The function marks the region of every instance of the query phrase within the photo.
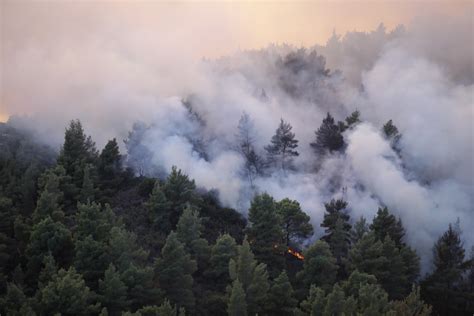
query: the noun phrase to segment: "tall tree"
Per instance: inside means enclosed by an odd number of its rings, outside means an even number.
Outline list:
[[[195,299],[192,288],[193,286],[193,279],[192,275],[197,269],[196,263],[185,250],[184,245],[179,241],[176,232],[171,232],[168,237],[165,245],[162,250],[162,254],[160,258],[158,258],[155,264],[155,269],[160,288],[164,290],[166,297],[173,303],[180,307],[184,307],[189,311],[193,311],[195,304]]]
[[[172,205],[170,201],[168,201],[158,180],[155,183],[155,184],[148,200],[145,205],[148,210],[149,214],[149,219],[151,223],[151,227],[152,229],[161,231],[167,235],[172,229],[171,219],[170,215],[172,211]]]
[[[235,260],[231,259],[229,263],[229,273],[232,280],[239,280],[246,295],[246,300],[249,314],[253,315],[258,313],[263,310],[264,304],[267,298],[267,294],[269,289],[268,274],[266,270],[266,265],[263,263],[257,263],[251,250],[247,239],[244,239],[243,243],[238,249],[238,256]]]
[[[369,230],[369,226],[365,218],[366,217],[361,216],[355,223],[352,228],[351,233],[351,240],[352,244],[354,244],[358,242]]]
[[[424,298],[433,306],[435,311],[441,315],[456,315],[471,312],[466,309],[467,304],[466,300],[467,296],[462,287],[464,273],[468,267],[464,260],[465,256],[465,251],[462,244],[459,230],[454,228],[450,224],[447,231],[438,239],[433,248],[433,257],[434,271],[422,282],[422,289]]]
[[[116,139],[109,140],[101,152],[99,157],[98,166],[98,173],[100,180],[100,186],[102,193],[106,196],[110,196],[118,190],[119,186],[123,180],[123,158],[120,154],[120,151]]]
[[[339,127],[335,122],[334,118],[328,113],[325,119],[324,118],[322,124],[319,128],[315,133],[316,135],[316,140],[309,145],[314,149],[317,154],[323,154],[329,152],[339,151],[343,148],[344,144],[344,140]]]
[[[299,154],[296,150],[299,141],[295,139],[295,135],[292,131],[292,126],[281,118],[279,126],[271,140],[271,144],[265,147],[267,154],[268,162],[275,167],[280,168],[284,172],[285,172],[294,168],[293,163],[293,158],[299,156]]]
[[[209,246],[207,240],[201,237],[203,227],[201,218],[200,218],[197,210],[195,210],[188,206],[184,210],[177,224],[176,231],[178,240],[183,243],[185,249],[198,264],[198,267],[202,268],[209,257]]]
[[[334,254],[339,265],[342,263],[342,259],[346,257],[350,244],[350,238],[351,224],[349,223],[350,217],[347,211],[347,202],[341,199],[336,200],[332,199],[329,203],[325,203],[326,213],[325,211],[323,221],[320,225],[325,228],[325,235],[321,238],[326,241],[329,245]]]
[[[232,288],[230,294],[227,312],[229,316],[247,316],[247,306],[246,302],[245,293],[239,280],[240,279],[235,279],[233,283]]]
[[[390,213],[387,207],[377,209],[377,214],[374,218],[370,228],[374,233],[376,238],[383,241],[387,235],[393,240],[398,247],[404,245],[403,240],[405,233],[400,217],[397,221],[394,215]]]
[[[286,252],[286,247],[283,246],[283,233],[281,229],[281,220],[276,209],[276,204],[273,198],[266,193],[255,196],[251,203],[248,218],[250,224],[246,231],[253,251],[258,261],[264,263],[269,267],[271,275],[277,276],[284,265],[284,258],[283,253]]]
[[[251,186],[253,186],[255,178],[259,175],[263,173],[264,161],[256,151],[254,143],[255,143],[254,134],[255,136],[254,126],[253,122],[248,114],[244,112],[241,117],[238,124],[238,131],[236,137],[237,144],[237,148],[238,152],[242,155],[245,161],[244,168],[244,172]]]
[[[188,176],[175,166],[173,166],[171,172],[162,187],[162,189],[167,199],[171,205],[170,221],[172,229],[174,229],[183,210],[188,204],[197,205],[200,200],[200,198],[196,192],[195,180],[190,180]]]
[[[290,282],[287,275],[284,270],[278,277],[273,280],[268,296],[268,300],[267,313],[270,315],[291,315],[296,307],[297,305],[297,301],[294,297],[294,292]]]
[[[35,284],[35,281],[40,271],[44,257],[50,254],[52,255],[60,267],[66,267],[71,263],[74,251],[74,245],[72,239],[70,230],[61,223],[59,222],[54,222],[49,216],[33,226],[31,234],[30,242],[27,247],[26,252],[28,260],[27,278],[29,283]]]
[[[127,297],[127,287],[121,279],[120,274],[116,269],[114,265],[111,263],[105,272],[103,279],[99,280],[99,296],[102,306],[107,308],[108,314],[111,316],[116,315],[120,315],[121,311],[129,306],[130,302]]]
[[[399,155],[401,150],[400,147],[399,143],[402,136],[399,132],[398,128],[393,124],[392,120],[390,120],[385,124],[383,126],[382,131],[385,138],[389,141],[392,148],[393,148]]]
[[[297,201],[286,198],[276,203],[276,209],[281,218],[282,226],[284,234],[284,242],[287,246],[291,243],[299,243],[303,239],[310,237],[313,233],[313,227],[310,223],[310,218],[305,212],[301,210],[300,204]]]
[[[33,221],[36,223],[49,216],[56,221],[64,221],[64,213],[61,206],[63,195],[63,193],[60,189],[60,185],[65,176],[64,168],[59,166],[45,172],[39,179],[40,192],[36,208],[33,214]]]
[[[53,315],[57,314],[66,315],[88,315],[99,312],[100,307],[100,303],[96,302],[95,295],[86,285],[80,274],[77,273],[74,268],[67,269],[69,270],[60,269],[57,274],[41,291],[39,297],[40,314],[45,315]]]
[[[80,190],[82,187],[84,176],[84,171],[85,165],[89,163],[96,165],[98,154],[94,143],[91,138],[85,135],[81,122],[78,120],[72,120],[65,132],[64,142],[57,160],[59,165],[60,165],[65,169],[66,175],[70,177],[71,180],[65,189],[65,201],[67,208],[73,207],[75,203],[79,198]]]
[[[304,288],[303,292],[306,293],[312,284],[316,284],[325,290],[329,290],[336,280],[337,270],[336,260],[331,252],[328,244],[324,241],[318,240],[305,251],[304,254],[305,258],[302,271],[297,274],[297,278],[303,286]]]

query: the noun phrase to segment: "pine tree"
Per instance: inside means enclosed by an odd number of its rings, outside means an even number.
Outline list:
[[[389,139],[391,147],[392,147],[399,155],[401,150],[399,144],[402,136],[399,132],[398,128],[393,124],[392,120],[389,120],[385,125],[384,123],[382,130],[383,134],[388,141]]]
[[[397,316],[411,315],[416,316],[427,316],[431,315],[432,311],[432,307],[424,303],[425,302],[421,299],[420,292],[420,288],[413,285],[411,293],[404,299],[400,301],[396,301],[392,302],[390,308],[393,312],[392,315]]]
[[[247,316],[247,306],[246,302],[245,293],[239,280],[237,279],[233,281],[232,289],[230,295],[227,311],[229,316]]]
[[[369,226],[367,223],[366,219],[362,216],[361,216],[358,221],[356,221],[352,228],[351,233],[351,240],[352,244],[354,244],[358,242],[369,230]]]
[[[325,291],[318,287],[313,284],[310,288],[308,297],[300,303],[300,309],[295,313],[297,316],[302,315],[318,316],[322,316],[326,303]]]
[[[238,132],[236,136],[237,146],[237,150],[243,157],[245,161],[244,168],[244,172],[249,182],[252,187],[254,181],[257,176],[263,173],[264,163],[263,159],[257,153],[254,144],[255,141],[254,136],[255,132],[253,122],[248,114],[244,112],[241,117],[238,124]]]
[[[335,282],[338,268],[336,264],[336,260],[333,256],[327,243],[323,241],[318,240],[305,251],[304,254],[305,258],[302,271],[297,274],[297,278],[304,287],[306,292],[309,289],[311,284],[316,284],[323,289],[326,290],[330,289]]]
[[[269,163],[275,167],[280,168],[284,173],[288,170],[294,169],[293,162],[293,158],[299,156],[299,153],[295,150],[298,145],[298,140],[295,139],[295,134],[291,132],[292,126],[281,118],[279,126],[271,140],[271,144],[265,147],[265,149],[267,152],[267,156]]]
[[[246,300],[249,314],[253,315],[263,310],[263,305],[267,298],[267,293],[269,289],[268,276],[266,269],[266,265],[262,263],[258,264],[254,257],[247,239],[244,239],[243,243],[238,249],[238,256],[235,260],[231,259],[229,263],[229,273],[232,280],[239,280],[246,295]]]
[[[339,316],[348,315],[354,315],[356,308],[356,301],[352,298],[346,298],[344,292],[339,285],[340,284],[335,284],[331,293],[328,294],[326,298],[326,305],[324,309],[323,315],[328,316],[341,315]]]
[[[203,227],[202,222],[197,211],[188,206],[189,207],[185,208],[178,222],[176,229],[177,237],[180,242],[182,242],[185,248],[186,252],[190,254],[193,259],[197,261],[198,267],[202,267],[206,261],[209,257],[209,246],[207,240],[201,238],[201,234]]]
[[[32,316],[36,315],[34,310],[33,310],[30,302],[25,294],[23,288],[14,283],[9,283],[5,285],[7,289],[5,294],[0,299],[0,312],[2,315],[17,316],[32,315]]]
[[[48,216],[33,227],[31,234],[30,242],[27,247],[26,252],[28,260],[28,265],[27,278],[30,283],[35,284],[45,256],[51,254],[60,267],[68,266],[72,260],[74,249],[71,233],[61,222],[55,222]]]
[[[59,166],[55,168],[47,171],[39,178],[39,185],[41,189],[37,203],[37,206],[33,214],[33,219],[36,224],[47,216],[49,216],[56,221],[64,221],[64,213],[60,204],[63,197],[63,194],[59,187],[61,182],[65,176],[64,169]]]
[[[195,303],[194,295],[192,290],[193,284],[193,279],[192,274],[197,270],[196,262],[191,259],[190,255],[186,253],[184,246],[178,239],[176,232],[171,232],[168,237],[165,245],[162,250],[161,258],[157,259],[155,266],[155,270],[158,280],[160,288],[164,290],[166,297],[173,303],[180,307],[184,307],[189,311],[193,310]]]
[[[95,199],[96,193],[96,191],[92,177],[92,170],[93,166],[90,164],[86,164],[84,168],[82,185],[80,190],[79,201],[83,203],[85,203],[96,200]]]
[[[230,259],[236,259],[237,255],[237,245],[234,238],[227,234],[223,234],[216,241],[211,250],[211,254],[209,262],[209,269],[206,273],[214,282],[218,290],[224,290],[227,283],[228,285],[230,280],[229,269],[229,263]]]
[[[435,244],[433,250],[433,256],[434,272],[423,281],[422,286],[423,295],[428,302],[432,305],[436,313],[443,315],[452,315],[461,314],[469,311],[464,309],[469,305],[464,301],[467,297],[463,291],[462,287],[463,275],[468,266],[464,260],[465,255],[465,251],[462,244],[459,231],[450,224],[448,229],[438,240]]]
[[[300,204],[296,201],[291,200],[287,198],[282,200],[276,204],[276,209],[281,218],[284,235],[284,242],[287,246],[291,243],[298,243],[302,239],[310,237],[313,233],[313,228],[310,222],[310,218],[305,212],[301,210]]]
[[[328,113],[319,129],[315,132],[316,136],[316,140],[312,143],[310,145],[314,150],[317,154],[323,154],[329,152],[339,151],[343,148],[344,144],[344,140],[339,127],[335,122],[334,118]]]
[[[276,275],[280,272],[284,265],[284,258],[283,253],[287,251],[283,244],[283,233],[281,229],[281,220],[276,209],[276,204],[273,198],[266,193],[260,195],[256,195],[251,203],[248,218],[250,226],[246,230],[252,249],[258,261],[264,263],[269,267],[271,275]]]
[[[60,269],[55,277],[45,287],[40,290],[40,299],[39,303],[41,312],[40,313],[44,315],[53,315],[59,313],[63,315],[89,315],[93,313],[97,313],[100,309],[100,303],[95,302],[94,294],[86,285],[80,274],[77,273],[74,268],[67,269],[69,270]]]
[[[288,315],[292,314],[297,305],[297,300],[293,297],[294,293],[293,289],[287,275],[284,270],[273,282],[268,295],[268,303],[267,312],[271,315]]]
[[[350,217],[346,210],[348,203],[341,199],[337,200],[332,199],[329,203],[325,203],[326,212],[325,212],[323,221],[320,225],[325,228],[325,235],[321,238],[327,242],[336,258],[338,265],[341,266],[343,260],[347,255],[350,245],[350,232],[352,227],[349,222]],[[343,274],[343,270],[339,271]]]
[[[358,298],[358,312],[363,315],[374,316],[383,315],[389,311],[390,305],[389,307],[388,297],[387,293],[377,284],[367,284],[360,287]]]
[[[130,303],[127,297],[127,287],[121,279],[120,275],[113,264],[110,264],[105,273],[103,279],[99,280],[99,295],[102,306],[106,307],[109,315],[120,315],[120,312],[128,307]]]
[[[332,199],[329,203],[325,203],[325,207],[326,213],[325,211],[323,222],[319,225],[322,227],[326,227],[325,231],[326,235],[322,239],[326,241],[330,241],[332,235],[336,227],[337,220],[341,219],[343,223],[343,228],[346,232],[351,230],[351,226],[349,222],[350,217],[346,210],[347,206],[347,202],[341,199],[336,200]]]
[[[40,274],[39,273],[38,282],[38,287],[41,288],[45,287],[53,278],[57,273],[58,269],[56,265],[56,263],[53,256],[50,253],[44,257],[43,262],[43,267]]]
[[[171,219],[170,215],[172,211],[172,204],[168,200],[165,195],[160,185],[159,181],[156,181],[149,199],[146,204],[145,204],[148,210],[152,229],[161,231],[167,235],[172,229]]]
[[[98,173],[100,180],[100,187],[104,195],[108,197],[113,195],[118,189],[123,180],[123,171],[122,164],[123,158],[120,154],[120,151],[116,139],[109,140],[101,152],[99,157],[98,166]]]
[[[197,205],[200,199],[196,192],[196,186],[194,180],[190,180],[188,176],[174,166],[173,166],[170,174],[162,187],[163,192],[168,200],[171,204],[170,222],[172,229],[174,229],[183,210],[188,204]]]
[[[393,240],[398,247],[404,245],[403,240],[405,233],[401,220],[402,219],[396,219],[394,215],[390,214],[387,207],[377,209],[377,214],[374,218],[370,228],[374,233],[377,239],[383,241],[387,235]]]
[[[65,169],[65,174],[70,178],[65,188],[65,203],[67,208],[72,208],[80,196],[80,190],[82,186],[84,178],[84,169],[86,164],[96,164],[98,155],[95,145],[91,138],[86,136],[79,120],[72,120],[65,132],[64,144],[61,149],[57,162]]]

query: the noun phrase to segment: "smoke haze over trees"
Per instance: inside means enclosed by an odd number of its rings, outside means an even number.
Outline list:
[[[415,24],[388,30],[382,25],[370,32],[334,33],[325,44],[306,48],[272,44],[259,50],[247,50],[190,64],[150,51],[144,59],[119,39],[99,44],[104,30],[84,39],[89,45],[82,61],[59,42],[51,58],[41,58],[48,50],[40,45],[14,57],[2,77],[16,79],[4,87],[31,94],[29,115],[14,112],[14,103],[7,105],[12,115],[7,124],[0,124],[0,179],[1,241],[2,312],[13,313],[21,300],[23,314],[32,309],[41,314],[99,314],[105,307],[111,316],[123,311],[135,312],[146,306],[175,315],[180,309],[193,314],[277,314],[283,301],[305,315],[317,309],[329,314],[371,311],[376,314],[397,311],[401,316],[420,296],[442,315],[472,310],[472,257],[474,217],[474,75],[471,17],[447,18],[446,23],[436,23],[435,18],[421,17]],[[65,285],[70,300],[78,305],[62,311],[58,291]],[[304,262],[288,260],[288,246],[303,250]],[[27,71],[31,78],[23,82],[17,64],[37,64]],[[24,103],[26,99],[15,99],[7,90],[5,100]],[[71,72],[70,63],[85,66]],[[49,73],[48,83],[37,79]],[[376,299],[378,306],[363,305]]]

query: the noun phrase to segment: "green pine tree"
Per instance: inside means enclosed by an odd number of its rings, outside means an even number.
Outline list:
[[[276,203],[276,209],[281,218],[282,226],[284,234],[284,243],[288,246],[292,243],[298,244],[300,240],[310,237],[313,233],[313,227],[310,222],[310,218],[305,212],[301,210],[300,204],[296,201],[286,198]]]
[[[327,243],[323,241],[318,240],[307,249],[304,253],[305,258],[302,271],[297,274],[297,278],[302,286],[304,287],[304,292],[307,292],[311,285],[315,284],[325,290],[329,290],[336,280],[337,270],[336,260],[333,256]]]
[[[162,256],[156,261],[155,268],[160,288],[164,290],[166,297],[173,303],[180,307],[185,307],[187,311],[192,311],[194,309],[195,299],[192,288],[193,288],[193,279],[192,275],[197,269],[196,263],[186,251],[183,244],[179,241],[176,232],[171,232],[168,237],[165,245],[162,250]]]
[[[229,316],[247,316],[247,311],[246,296],[241,284],[239,280],[235,279],[233,283],[232,288],[230,294],[228,306],[227,311]]]
[[[283,268],[285,260],[283,255],[286,251],[286,248],[283,244],[284,237],[281,228],[281,219],[276,209],[276,204],[273,198],[266,193],[255,196],[251,203],[248,216],[249,224],[246,230],[251,247],[258,261],[264,263],[268,266],[271,275],[278,275]]]
[[[267,311],[269,315],[291,315],[296,307],[298,302],[294,297],[294,292],[291,284],[285,271],[284,271],[275,279],[274,279],[268,295],[268,302]]]

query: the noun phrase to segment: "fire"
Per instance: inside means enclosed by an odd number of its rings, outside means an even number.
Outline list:
[[[304,260],[304,255],[301,253],[291,248],[290,249],[289,247],[287,252],[295,257],[300,260]]]

